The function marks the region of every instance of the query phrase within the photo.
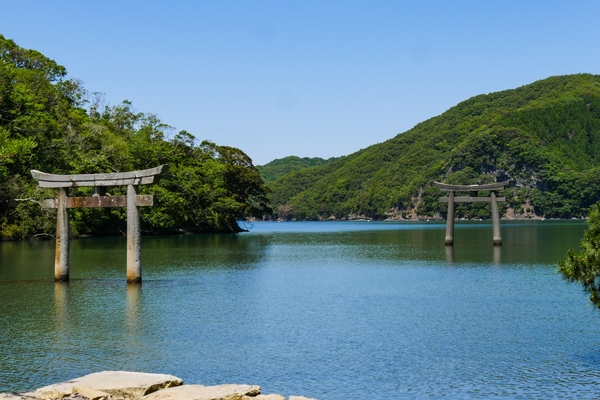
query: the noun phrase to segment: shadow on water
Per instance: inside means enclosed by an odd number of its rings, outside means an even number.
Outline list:
[[[259,236],[220,235],[185,235],[142,238],[142,263],[144,280],[176,278],[186,274],[187,272],[200,270],[211,271],[254,268],[260,265],[266,252],[267,238]],[[126,239],[122,237],[84,238],[71,240],[70,273],[71,280],[84,279],[121,279],[125,278],[126,262]],[[52,280],[54,268],[54,242],[8,242],[0,243],[0,282],[38,280]]]
[[[299,261],[308,255],[325,260],[331,258],[344,258],[351,262],[372,261],[384,262],[393,264],[398,261],[436,262],[443,261],[453,265],[512,264],[554,264],[565,256],[567,249],[578,248],[586,224],[582,221],[502,221],[501,228],[504,246],[493,246],[491,221],[474,222],[468,221],[457,221],[455,225],[455,245],[451,246],[444,246],[445,224],[437,222],[433,223],[356,223],[345,222],[331,223],[332,228],[319,230],[317,223],[280,223],[270,223],[256,224],[257,230],[244,235],[265,236],[272,248],[285,248],[288,253],[295,254]]]
[[[503,242],[503,246],[492,246],[492,240],[491,223],[483,222],[476,223],[464,222],[457,224],[455,233],[454,256],[454,262],[481,264],[489,263],[496,264],[555,264],[566,255],[567,250],[579,248],[579,243],[587,226],[583,221],[502,221],[501,230]]]
[[[48,278],[53,278],[55,241],[33,241],[29,242],[0,242],[0,281],[17,280],[30,280]]]
[[[142,238],[142,260],[144,280],[182,278],[194,271],[225,271],[257,268],[281,249],[288,251],[288,256],[300,262],[308,257],[323,259],[346,259],[353,262],[374,261],[393,263],[400,260],[435,262],[444,260],[453,265],[490,263],[494,264],[555,263],[571,248],[577,248],[586,225],[581,221],[503,221],[501,225],[503,247],[492,246],[491,222],[460,222],[455,225],[455,244],[448,249],[443,243],[445,225],[441,223],[258,223],[252,232],[235,235],[185,235]],[[126,239],[122,237],[76,239],[71,242],[71,279],[121,279],[125,276]],[[0,242],[0,282],[25,280],[52,279],[54,264],[54,241],[38,242]]]

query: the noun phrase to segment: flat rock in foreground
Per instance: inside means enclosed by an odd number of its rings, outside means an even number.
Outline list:
[[[225,384],[216,386],[190,385],[180,386],[158,391],[143,397],[143,400],[244,400],[248,398],[254,398],[260,394],[260,386]]]
[[[58,399],[72,393],[74,387],[88,387],[108,393],[113,396],[128,399],[136,399],[159,390],[181,385],[183,382],[181,379],[171,375],[132,372],[124,371],[105,371],[87,375],[76,379],[51,385],[39,389],[35,392],[40,398]]]
[[[35,394],[34,392],[28,392],[26,393],[0,393],[0,400],[38,400],[38,398]]]

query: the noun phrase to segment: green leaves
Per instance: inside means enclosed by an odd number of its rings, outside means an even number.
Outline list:
[[[35,50],[24,49],[20,47],[13,41],[6,38],[0,34],[0,63],[19,69],[39,71],[43,73],[46,80],[53,82],[66,75],[66,69],[58,64],[54,61],[44,56]]]
[[[585,233],[581,243],[581,250],[577,252],[570,250],[565,258],[558,263],[558,269],[564,278],[570,282],[575,282],[581,284],[585,291],[589,293],[589,298],[596,307],[600,308],[600,207],[597,203],[591,210],[589,218],[589,228]]]
[[[306,157],[302,158],[295,156],[290,156],[274,160],[263,166],[257,166],[258,170],[267,183],[269,183],[284,175],[294,171],[298,171],[303,169],[322,165],[338,159],[336,158],[323,159],[318,157],[310,158]]]
[[[270,210],[263,181],[249,157],[239,149],[203,142],[197,146],[193,134],[181,130],[171,139],[173,128],[161,121],[156,115],[138,112],[128,100],[114,106],[103,106],[98,94],[90,104],[89,95],[77,80],[65,79],[66,69],[36,51],[23,49],[0,35],[0,221],[3,237],[7,239],[30,238],[41,234],[52,235],[54,229],[53,216],[39,206],[40,199],[56,195],[53,190],[40,190],[29,174],[30,168],[59,174],[127,171],[150,168],[162,164],[171,164],[170,173],[157,185],[140,187],[141,193],[155,193],[158,205],[154,207],[141,209],[142,229],[148,233],[199,232],[235,232],[241,230],[235,221],[249,216],[260,218]],[[77,209],[70,211],[72,231],[76,234],[120,234],[126,229],[124,209]],[[71,189],[71,195],[90,195],[90,188]],[[123,188],[107,188],[112,195],[123,194]]]
[[[16,158],[28,155],[37,145],[34,140],[24,137],[11,138],[9,132],[4,128],[0,126],[0,164],[12,163]]]

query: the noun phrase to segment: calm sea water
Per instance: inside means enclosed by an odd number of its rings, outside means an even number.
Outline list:
[[[443,223],[303,222],[252,224],[250,232],[237,235],[199,235],[142,238],[144,284],[140,287],[125,285],[125,238],[78,239],[72,242],[71,283],[53,283],[53,242],[0,243],[0,392],[27,390],[101,370],[128,370],[175,374],[189,383],[213,384],[230,383],[259,384],[264,392],[332,399],[439,397],[458,398],[596,398],[600,396],[600,312],[594,309],[581,289],[560,279],[555,264],[571,248],[576,248],[586,225],[578,221],[502,222],[503,247],[492,247],[491,223],[457,223],[454,249],[445,247]]]

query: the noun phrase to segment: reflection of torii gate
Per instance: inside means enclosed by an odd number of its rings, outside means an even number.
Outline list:
[[[440,197],[440,202],[448,202],[448,207],[445,245],[453,245],[454,237],[454,202],[491,202],[491,207],[493,234],[493,241],[494,245],[502,245],[502,241],[501,237],[498,206],[497,201],[506,201],[505,197],[497,197],[497,191],[501,190],[508,185],[509,181],[504,181],[490,184],[474,185],[453,185],[436,182],[433,184],[442,190],[450,192],[448,197]],[[490,197],[479,197],[477,191],[491,191]],[[461,196],[455,197],[453,192],[470,192],[470,196]]]
[[[57,208],[57,223],[55,265],[55,281],[69,281],[69,221],[68,208],[88,208],[127,207],[127,283],[141,283],[140,221],[137,207],[153,205],[153,195],[138,195],[138,185],[150,184],[158,182],[160,176],[168,171],[169,165],[162,165],[151,169],[120,173],[64,175],[57,175],[31,170],[32,175],[42,188],[58,188],[58,199],[48,199],[44,201],[43,208]],[[85,197],[67,197],[66,188],[82,186],[94,187],[94,195]],[[104,196],[107,186],[127,186],[127,196]]]

